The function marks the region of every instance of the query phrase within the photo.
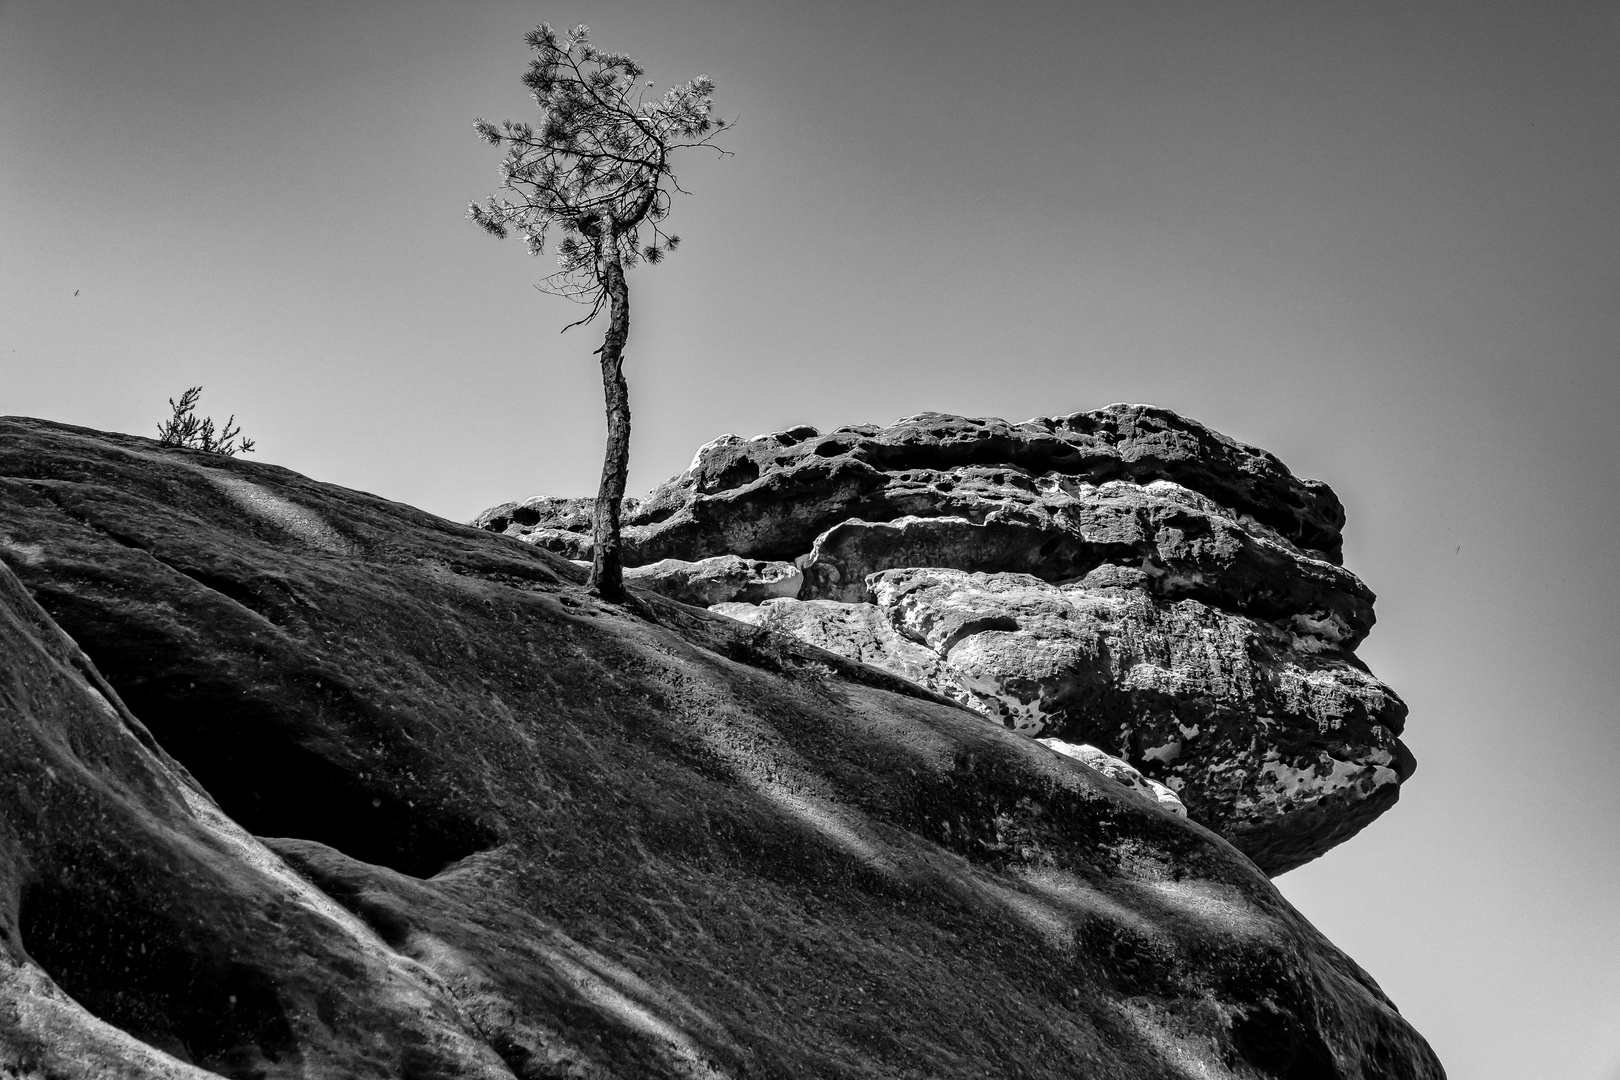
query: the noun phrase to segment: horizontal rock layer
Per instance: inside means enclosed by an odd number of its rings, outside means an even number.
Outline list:
[[[1140,405],[1116,405],[1100,410],[1014,423],[925,412],[884,427],[857,424],[824,435],[807,426],[745,440],[730,434],[701,447],[687,471],[626,508],[627,536],[636,552],[627,562],[733,554],[765,559],[787,559],[802,554],[825,528],[851,517],[878,522],[912,514],[941,515],[982,502],[968,478],[995,489],[1051,473],[1094,485],[1118,478],[1140,484],[1166,479],[1230,508],[1296,544],[1338,562],[1344,512],[1328,485],[1295,478],[1275,456],[1239,443],[1168,410]],[[589,514],[590,501],[543,498],[492,508],[476,524],[492,530],[547,528],[586,533],[576,522]]]
[[[1185,1074],[1399,1080],[1444,1076],[1432,1053],[1367,976],[1297,915],[1252,865],[1207,830],[1155,807],[1068,757],[978,718],[905,680],[788,638],[648,594],[629,610],[602,606],[583,591],[578,568],[543,551],[273,467],[15,417],[0,424],[0,1073],[64,1078],[293,1077],[1179,1077]]]
[[[1088,744],[1073,744],[1054,738],[1041,738],[1039,742],[1058,753],[1076,760],[1123,785],[1134,790],[1178,816],[1187,817],[1185,806],[1171,788],[1148,779],[1121,759],[1107,754]]]
[[[1016,424],[935,414],[821,434],[805,427],[746,440],[728,435],[701,448],[686,472],[625,507],[627,561],[660,560],[641,575],[646,586],[687,602],[725,603],[724,611],[914,679],[1026,734],[1090,742],[1179,793],[1193,816],[1229,839],[1271,874],[1286,871],[1349,838],[1393,804],[1416,763],[1399,741],[1406,707],[1353,656],[1374,623],[1372,592],[1340,563],[1343,507],[1325,483],[1295,478],[1276,458],[1163,409],[1117,404],[1102,410]],[[475,524],[578,558],[588,557],[591,500],[540,498],[488,510]],[[721,555],[793,561],[803,575],[798,592],[751,614],[733,605],[762,599],[713,589],[698,597],[679,583]],[[942,638],[936,627],[960,623],[969,629]]]

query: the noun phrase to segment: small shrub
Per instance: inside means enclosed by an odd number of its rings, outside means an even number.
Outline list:
[[[201,385],[186,389],[178,400],[169,398],[172,416],[158,427],[160,446],[192,448],[228,456],[250,452],[256,447],[253,439],[241,436],[239,428],[234,425],[234,413],[217,431],[212,418],[197,418],[195,411],[202,389]]]

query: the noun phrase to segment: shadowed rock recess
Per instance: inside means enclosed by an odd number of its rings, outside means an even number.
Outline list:
[[[625,610],[592,601],[577,567],[545,550],[276,468],[37,420],[0,419],[0,1077],[498,1078],[1215,1077],[1372,1080],[1443,1077],[1438,1061],[1369,977],[1296,914],[1248,859],[1084,747],[1031,740],[909,680],[775,632],[642,591]],[[737,580],[770,606],[793,575],[745,562],[682,577],[702,594]],[[1117,632],[1125,642],[1158,594],[1120,587]],[[1309,528],[1321,502],[1295,509]]]
[[[1296,478],[1278,459],[1161,408],[1117,404],[1100,410],[1021,423],[924,412],[886,427],[854,426],[823,434],[807,426],[745,440],[730,434],[701,447],[688,470],[625,508],[627,561],[646,587],[897,673],[1025,734],[1096,748],[1144,777],[1274,875],[1298,866],[1352,836],[1392,805],[1416,761],[1399,740],[1407,708],[1353,653],[1373,625],[1373,593],[1341,565],[1343,507],[1327,484]],[[576,559],[589,559],[591,500],[540,498],[493,508],[473,523]]]

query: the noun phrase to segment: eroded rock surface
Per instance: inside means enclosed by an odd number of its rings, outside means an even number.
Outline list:
[[[880,666],[953,698],[1022,733],[1092,744],[1177,792],[1194,818],[1223,834],[1271,874],[1288,870],[1349,838],[1393,804],[1416,763],[1399,739],[1407,709],[1353,654],[1373,625],[1373,593],[1341,564],[1343,508],[1326,484],[1294,477],[1278,459],[1163,409],[1119,404],[1099,411],[1014,423],[930,414],[827,433],[803,427],[747,440],[728,435],[701,448],[686,472],[625,507],[627,557],[630,562],[732,556],[794,561],[804,575],[797,595],[778,599],[731,598],[716,610]],[[538,499],[488,510],[475,524],[578,557],[588,552],[589,500]]]
[[[705,1077],[1179,1078],[1187,1075],[1438,1080],[1441,1066],[1369,977],[1298,916],[1251,863],[1206,829],[1159,809],[1088,768],[893,675],[784,636],[645,593],[630,610],[602,606],[583,591],[578,568],[547,552],[262,464],[158,447],[149,440],[12,418],[0,433],[0,1074],[34,1077]]]
[[[925,412],[884,427],[860,424],[824,434],[806,426],[751,438],[727,435],[700,448],[688,469],[643,499],[627,499],[625,520],[634,563],[729,554],[765,559],[792,559],[805,552],[824,530],[844,520],[888,521],[910,514],[933,517],[957,515],[981,522],[999,509],[1005,518],[1025,509],[1042,517],[1039,477],[1062,477],[1077,485],[1126,479],[1140,487],[1162,479],[1203,495],[1257,526],[1338,563],[1344,510],[1328,485],[1294,477],[1278,459],[1164,409],[1140,405],[1113,405],[1101,410],[1016,423]],[[592,500],[541,497],[495,507],[478,518],[479,527],[521,536],[540,528],[585,534]]]
[[[1192,600],[1167,602],[1132,584],[1142,571],[1121,569],[1058,586],[1028,575],[912,569],[886,571],[870,577],[871,604],[777,599],[760,605],[724,604],[715,610],[891,670],[971,707],[1016,732],[1105,747],[1176,793],[1193,817],[1221,831],[1268,872],[1281,873],[1348,837],[1391,804],[1413,764],[1396,736],[1404,722],[1405,705],[1342,650],[1253,618],[1222,611]]]

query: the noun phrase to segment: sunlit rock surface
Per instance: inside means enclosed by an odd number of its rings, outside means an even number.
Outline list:
[[[1022,733],[1092,744],[1176,792],[1194,819],[1218,831],[1273,875],[1299,865],[1347,839],[1392,806],[1416,762],[1399,740],[1407,709],[1353,654],[1373,624],[1373,593],[1341,564],[1343,508],[1327,484],[1294,477],[1278,459],[1163,409],[1119,404],[1098,411],[1013,424],[932,413],[823,434],[807,427],[746,439],[728,435],[701,447],[688,470],[624,509],[629,562],[733,556],[794,561],[804,576],[797,594],[779,599],[730,598],[715,610],[894,671]],[[586,549],[591,500],[540,498],[490,509],[475,524],[577,557]]]
[[[626,569],[625,580],[680,601],[706,607],[728,602],[758,603],[781,597],[796,597],[802,589],[804,578],[799,568],[791,563],[751,560],[727,554],[691,562],[672,559]]]
[[[1399,699],[1345,654],[1259,620],[1220,611],[1191,600],[1167,603],[1138,588],[1082,583],[1055,586],[1028,575],[913,569],[885,571],[870,577],[872,604],[776,599],[760,605],[722,604],[714,610],[892,670],[953,699],[1020,733],[1104,746],[1174,792],[1197,820],[1216,828],[1273,874],[1299,864],[1349,836],[1393,802],[1411,763],[1395,735],[1405,715]]]
[[[784,636],[645,593],[628,609],[601,606],[582,590],[580,569],[549,552],[266,465],[158,447],[149,440],[15,418],[0,421],[0,1076],[65,1078],[796,1077],[1232,1077],[1441,1078],[1440,1064],[1367,976],[1294,912],[1252,864],[1220,839],[1083,765],[894,675]]]
[[[1039,738],[1038,742],[1057,753],[1074,759],[1121,784],[1138,792],[1145,798],[1181,817],[1187,817],[1185,806],[1173,790],[1164,785],[1148,779],[1127,763],[1113,755],[1109,755],[1088,744],[1076,744],[1053,738]]]

